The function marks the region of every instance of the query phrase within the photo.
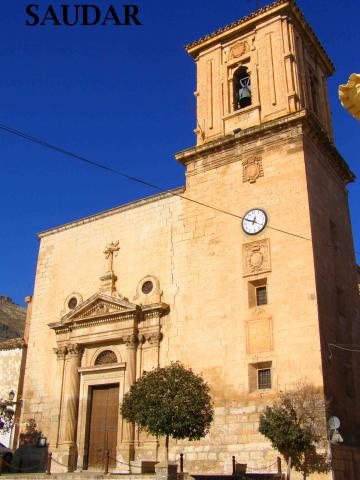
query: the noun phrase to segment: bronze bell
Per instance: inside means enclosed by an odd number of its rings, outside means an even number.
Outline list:
[[[250,98],[251,98],[251,92],[249,87],[247,86],[241,86],[239,90],[239,100]]]

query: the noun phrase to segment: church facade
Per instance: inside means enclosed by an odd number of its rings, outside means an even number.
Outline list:
[[[32,417],[48,440],[58,470],[97,469],[102,462],[104,451],[109,449],[113,469],[127,471],[130,460],[163,458],[164,442],[147,436],[122,420],[119,410],[123,395],[143,371],[178,361],[202,374],[211,387],[216,416],[208,437],[198,442],[169,442],[172,460],[184,453],[186,471],[231,472],[231,456],[256,471],[276,462],[276,454],[258,430],[258,415],[279,393],[305,380],[323,391],[329,408],[323,415],[337,415],[341,421],[341,433],[347,445],[359,445],[360,407],[356,357],[331,345],[360,344],[359,319],[359,297],[346,185],[355,177],[334,146],[326,80],[335,69],[322,46],[293,0],[280,0],[186,47],[197,66],[197,145],[175,155],[186,168],[186,186],[100,213],[41,233],[30,329],[23,400],[22,424]]]

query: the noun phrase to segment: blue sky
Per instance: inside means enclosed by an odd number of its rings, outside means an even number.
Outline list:
[[[138,0],[143,27],[25,27],[25,8],[29,1],[3,1],[0,19],[0,121],[60,146],[169,189],[184,184],[184,170],[173,158],[174,152],[194,145],[195,107],[195,66],[183,49],[184,45],[247,14],[254,9],[255,1],[245,0]],[[80,163],[4,132],[0,130],[0,198],[1,212],[0,235],[0,295],[8,295],[21,304],[25,295],[32,294],[38,247],[36,232],[155,193],[151,189]],[[336,146],[359,177],[360,124],[343,110],[337,98],[337,85],[346,82],[351,72],[360,73],[358,46],[360,42],[359,16],[360,4],[358,0],[348,0],[340,4],[334,0],[298,0],[299,5],[335,64],[337,71],[328,83],[334,124]],[[351,211],[356,250],[360,251],[360,181],[349,186]],[[103,6],[112,3],[106,0],[87,2]],[[42,12],[50,2],[38,0]],[[66,1],[51,0],[55,7]],[[112,0],[113,5],[121,5],[117,0]]]

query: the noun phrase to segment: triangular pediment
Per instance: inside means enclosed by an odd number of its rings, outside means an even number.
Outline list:
[[[139,308],[137,305],[130,302],[125,298],[120,296],[112,296],[101,293],[96,293],[88,299],[81,303],[73,310],[65,315],[60,319],[61,323],[68,323],[73,321],[77,321],[85,319],[96,318],[104,316],[110,316],[114,314],[136,312]]]

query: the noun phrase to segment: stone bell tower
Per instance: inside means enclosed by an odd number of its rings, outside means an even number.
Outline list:
[[[218,313],[219,318],[231,318],[229,338],[238,338],[237,344],[227,348],[227,360],[232,366],[232,377],[217,379],[218,384],[238,382],[248,405],[265,406],[268,397],[305,379],[323,390],[328,404],[326,415],[337,415],[341,420],[345,443],[359,443],[360,409],[360,382],[356,371],[359,366],[357,359],[339,347],[345,344],[360,344],[360,323],[355,261],[346,185],[356,178],[334,146],[326,79],[334,72],[334,66],[294,0],[279,0],[187,46],[186,50],[197,63],[197,85],[195,93],[197,101],[196,146],[178,153],[175,158],[186,167],[186,195],[238,216],[239,221],[219,216],[209,245],[217,245],[202,262],[211,263],[213,292],[223,292],[223,306],[227,299],[232,311]],[[226,270],[226,289],[219,279]],[[219,392],[219,406],[233,399],[222,398]],[[258,430],[253,424],[248,433]],[[264,441],[259,436],[254,442]]]
[[[197,143],[201,144],[231,133],[235,130],[258,126],[270,121],[304,109],[313,112],[328,137],[332,140],[332,131],[326,79],[335,71],[331,61],[294,3],[290,0],[276,2],[186,47],[187,52],[195,59],[197,67],[197,89],[195,93],[197,100]]]

